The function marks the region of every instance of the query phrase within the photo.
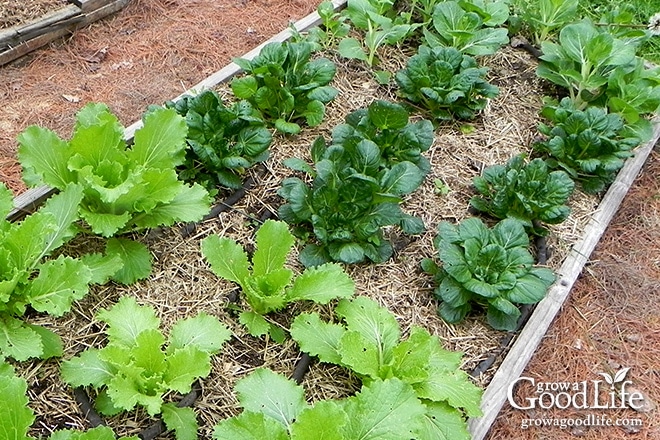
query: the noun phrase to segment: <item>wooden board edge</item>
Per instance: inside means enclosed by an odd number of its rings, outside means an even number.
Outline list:
[[[584,237],[574,245],[558,272],[558,279],[551,287],[546,296],[537,306],[493,377],[483,395],[481,407],[483,413],[482,417],[468,419],[468,428],[473,440],[484,440],[506,400],[509,386],[521,375],[537,349],[555,317],[563,305],[588,259],[616,213],[621,203],[660,137],[660,118],[656,117],[654,121],[654,131],[652,139],[636,149],[634,156],[628,159],[609,188],[585,229]]]
[[[54,191],[46,186],[32,188],[14,198],[14,208],[6,218],[14,221],[29,213],[48,196],[52,195]],[[241,71],[237,64],[232,62],[174,99],[175,101],[186,95],[196,94],[206,89],[214,86],[230,78]],[[241,57],[251,59],[257,55],[263,46],[271,42],[282,42],[292,37],[291,29],[287,28],[248,52]],[[297,21],[293,25],[299,32],[303,32],[320,23],[321,19],[316,11]],[[125,128],[124,139],[128,142],[132,142],[135,132],[142,127],[142,121],[139,120]],[[102,9],[116,7],[121,3],[128,4],[131,0],[117,0],[94,12],[99,13]],[[332,0],[335,10],[343,8],[348,0]]]

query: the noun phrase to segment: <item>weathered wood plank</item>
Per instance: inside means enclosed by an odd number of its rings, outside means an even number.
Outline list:
[[[74,5],[68,5],[58,10],[53,11],[35,20],[0,31],[0,48],[14,46],[24,41],[49,32],[50,27],[57,25],[62,22],[70,24],[81,18],[81,9]]]
[[[483,417],[469,419],[468,426],[473,440],[483,440],[507,398],[508,387],[520,376],[536,351],[541,341],[555,317],[563,305],[584,266],[618,209],[622,201],[660,136],[660,119],[656,118],[654,125],[654,135],[651,140],[636,150],[634,157],[629,158],[606,193],[586,227],[583,238],[575,244],[558,272],[558,279],[548,292],[546,296],[538,305],[527,323],[522,330],[484,393],[481,406]]]
[[[67,35],[71,31],[67,28],[59,29],[51,33],[41,35],[28,41],[22,43],[10,49],[0,53],[0,66],[10,62],[39,48],[58,38]]]

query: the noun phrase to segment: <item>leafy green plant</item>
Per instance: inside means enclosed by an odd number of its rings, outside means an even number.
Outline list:
[[[615,38],[607,32],[599,30],[590,20],[586,19],[579,22],[565,26],[559,33],[559,43],[543,42],[541,62],[537,69],[537,75],[567,89],[571,97],[581,109],[585,108],[589,103],[596,100],[605,92],[610,74],[618,67],[628,68],[635,60],[635,46],[628,41]]]
[[[351,264],[365,261],[382,262],[391,257],[393,250],[391,244],[383,237],[382,226],[399,225],[405,233],[418,234],[425,228],[420,219],[403,213],[399,205],[402,201],[401,196],[410,193],[419,186],[424,177],[417,166],[407,161],[399,162],[388,168],[381,167],[381,149],[372,141],[365,139],[361,141],[326,146],[324,138],[318,137],[312,148],[312,156],[315,163],[315,169],[300,161],[290,161],[286,163],[314,178],[311,187],[298,177],[284,179],[278,194],[288,202],[279,208],[279,217],[288,223],[299,226],[298,232],[306,238],[312,231],[317,242],[308,244],[299,255],[300,261],[307,266],[315,266],[330,261],[338,261]]]
[[[51,197],[39,210],[18,223],[10,223],[4,219],[13,208],[13,193],[0,183],[0,354],[22,361],[32,357],[48,358],[62,355],[62,344],[59,336],[44,327],[30,324],[21,319],[29,306],[38,312],[59,316],[69,311],[73,302],[87,295],[89,285],[94,283],[101,284],[123,267],[119,256],[109,248],[106,256],[91,254],[78,259],[63,255],[47,259],[60,247],[76,235],[75,223],[78,218],[78,205],[83,197],[82,187],[75,185],[67,185],[62,192]]]
[[[399,19],[390,17],[394,11],[393,6],[394,1],[363,0],[348,0],[347,5],[342,14],[348,17],[353,25],[364,32],[363,39],[348,37],[341,40],[338,47],[339,54],[345,58],[356,59],[366,62],[369,67],[374,67],[379,61],[377,54],[378,49],[384,45],[395,45],[403,41],[416,27]],[[386,71],[378,70],[373,72],[380,83],[388,83],[390,74]]]
[[[611,112],[620,113],[627,123],[633,125],[643,134],[645,130],[650,130],[650,123],[640,117],[656,113],[660,108],[660,67],[646,68],[643,59],[637,57],[632,66],[616,68],[608,77],[605,95],[607,99],[605,103]]]
[[[466,440],[470,437],[465,429],[463,420],[454,414],[454,410],[447,405],[427,401],[423,402],[417,398],[412,387],[396,378],[376,380],[362,386],[361,391],[354,396],[339,400],[323,400],[311,405],[306,402],[303,388],[283,376],[261,367],[237,383],[235,389],[244,411],[239,415],[220,422],[214,429],[213,439],[252,440],[256,439],[285,440],[329,439],[338,440],[416,439],[421,440],[447,439]]]
[[[430,112],[435,119],[448,120],[454,117],[462,119],[473,119],[477,113],[485,108],[488,99],[496,97],[499,93],[499,89],[485,80],[487,68],[479,68],[474,58],[463,54],[455,48],[439,46],[432,48],[420,46],[417,53],[408,60],[406,68],[398,71],[395,78],[399,88],[399,94],[410,101],[419,104]]]
[[[546,236],[548,231],[539,223],[556,224],[563,222],[568,216],[571,209],[565,204],[572,193],[575,185],[573,181],[565,171],[551,171],[544,160],[537,158],[525,164],[524,155],[517,155],[508,161],[506,165],[497,164],[486,168],[481,175],[473,178],[473,184],[480,196],[474,196],[469,203],[476,209],[499,219],[514,218],[522,222],[525,227],[537,235]]]
[[[332,2],[327,0],[321,2],[317,8],[317,12],[321,20],[321,26],[316,26],[309,30],[307,37],[309,42],[317,43],[326,49],[334,46],[343,38],[347,36],[350,30],[350,26],[346,21],[348,17],[336,11]]]
[[[494,53],[509,41],[506,28],[494,28],[506,22],[508,15],[508,7],[494,6],[492,13],[488,13],[488,6],[479,7],[479,3],[473,2],[444,1],[437,4],[433,10],[432,25],[434,32],[425,27],[423,31],[426,44],[431,47],[446,46],[453,47],[463,53],[474,56],[481,55],[489,55]],[[504,2],[495,2],[495,4]]]
[[[123,127],[105,104],[91,103],[78,112],[73,136],[70,141],[61,140],[53,131],[37,126],[28,127],[19,137],[19,159],[24,168],[23,180],[30,186],[45,184],[63,191],[72,182],[82,187],[82,199],[77,210],[93,233],[108,237],[137,230],[200,220],[210,210],[210,196],[199,184],[188,186],[178,179],[175,168],[183,162],[187,129],[183,118],[171,109],[155,108],[145,114],[143,127],[135,132],[133,145],[129,148],[123,138]],[[112,278],[128,284],[149,275],[151,269],[150,254],[144,245],[124,239],[114,239],[107,244],[117,253],[122,254],[125,266]]]
[[[434,130],[431,122],[423,119],[416,122],[409,122],[409,112],[401,105],[383,100],[375,100],[365,109],[359,109],[347,115],[344,123],[335,127],[332,132],[332,144],[337,145],[357,144],[364,140],[369,140],[376,144],[380,150],[380,169],[387,169],[398,163],[406,161],[413,163],[419,168],[421,173],[426,174],[430,171],[430,162],[421,154],[430,148],[434,139]]]
[[[13,367],[0,357],[0,405],[3,409],[3,414],[0,418],[0,431],[6,439],[14,439],[21,440],[31,438],[26,435],[35,419],[33,411],[28,406],[29,400],[26,394],[27,390],[27,384],[26,380],[16,375]]]
[[[487,321],[495,329],[513,331],[516,327],[520,312],[516,304],[534,304],[542,299],[556,278],[550,269],[533,266],[534,260],[528,250],[529,239],[521,222],[510,218],[504,219],[490,230],[479,218],[468,218],[455,226],[447,222],[440,223],[434,243],[438,251],[442,266],[438,266],[432,259],[425,259],[422,263],[422,268],[433,277],[438,286],[435,290],[435,295],[441,302],[438,310],[441,317],[451,323],[459,322],[471,311],[474,303],[487,309]]]
[[[469,416],[477,416],[481,414],[480,408],[481,390],[470,381],[466,373],[460,370],[461,353],[451,352],[443,349],[437,337],[431,335],[422,327],[413,327],[408,338],[401,341],[401,332],[396,319],[389,311],[367,297],[357,297],[352,300],[341,300],[336,309],[336,313],[345,323],[329,323],[322,321],[317,313],[305,313],[298,316],[291,325],[291,334],[303,351],[318,357],[320,361],[339,365],[354,371],[367,385],[393,378],[411,386],[417,398],[430,407],[438,406],[444,409],[446,422],[450,422],[454,431],[452,438],[469,438],[462,412]]]
[[[549,40],[553,33],[574,21],[577,14],[579,0],[514,0],[514,4],[520,13],[521,18],[529,28],[532,34],[532,40],[534,44],[539,45],[543,42]]]
[[[249,263],[247,254],[239,244],[227,237],[209,236],[202,241],[202,254],[210,262],[212,271],[217,275],[240,285],[251,310],[242,312],[239,319],[254,337],[268,333],[276,340],[284,339],[278,328],[268,323],[262,315],[282,309],[292,302],[302,300],[325,304],[336,298],[346,298],[354,294],[354,283],[339,265],[328,263],[315,268],[309,268],[295,278],[293,270],[285,267],[286,259],[294,246],[294,238],[285,222],[267,220],[256,233],[256,249]]]
[[[227,107],[215,91],[207,90],[195,96],[186,96],[175,102],[166,102],[166,107],[175,109],[177,113],[185,118],[188,128],[186,158],[178,173],[181,179],[202,184],[208,191],[217,191],[218,185],[234,189],[240,188],[242,184],[242,175],[246,169],[268,158],[268,148],[272,142],[272,136],[260,115],[248,101],[241,101]]]
[[[278,131],[296,135],[301,129],[299,124],[304,120],[309,127],[321,124],[325,114],[325,104],[333,100],[339,91],[328,85],[336,74],[336,65],[326,58],[318,58],[311,60],[314,45],[308,41],[295,42],[269,43],[262,48],[258,56],[251,60],[239,58],[233,60],[246,72],[246,76],[234,78],[231,83],[232,90],[236,97],[247,100],[262,113],[266,121],[273,124]]]
[[[152,307],[138,305],[133,297],[124,296],[109,309],[101,309],[96,318],[106,323],[107,345],[100,349],[90,348],[73,358],[62,363],[61,374],[64,381],[72,386],[91,386],[99,391],[96,401],[96,409],[103,415],[115,415],[122,411],[130,411],[138,405],[143,406],[151,416],[161,413],[167,428],[175,430],[177,439],[191,438],[198,430],[194,411],[190,408],[181,408],[172,403],[164,403],[165,393],[176,392],[184,394],[190,392],[193,382],[208,375],[211,369],[211,355],[216,354],[232,334],[217,318],[202,312],[195,316],[178,321],[172,328],[167,340],[159,329],[160,322]]]
[[[117,438],[112,429],[103,425],[101,425],[85,431],[71,430],[57,430],[48,438],[51,440],[116,440]],[[118,440],[139,440],[141,437],[135,436],[125,437],[121,436]]]
[[[620,115],[611,113],[602,108],[591,106],[584,110],[578,109],[575,103],[568,98],[564,98],[559,105],[551,104],[544,106],[541,114],[548,119],[550,125],[540,123],[539,130],[547,138],[533,145],[536,150],[549,155],[548,164],[553,168],[562,168],[575,180],[579,181],[586,192],[595,193],[600,191],[615,178],[616,172],[623,166],[624,160],[632,155],[631,151],[642,141],[624,122]]]

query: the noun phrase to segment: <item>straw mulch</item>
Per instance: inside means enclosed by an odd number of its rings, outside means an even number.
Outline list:
[[[66,0],[0,0],[0,29],[8,28],[20,24],[36,19],[47,13],[60,9],[67,5],[70,1]]]

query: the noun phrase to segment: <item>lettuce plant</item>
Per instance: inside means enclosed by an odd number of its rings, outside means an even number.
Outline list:
[[[176,102],[166,102],[166,107],[175,109],[177,113],[185,118],[188,128],[186,157],[179,173],[181,179],[202,184],[208,191],[217,191],[218,185],[234,189],[240,188],[242,184],[242,175],[246,169],[267,159],[269,146],[272,142],[272,136],[260,115],[248,101],[242,101],[226,107],[216,92],[212,90],[207,90],[195,96],[185,96]]]
[[[285,222],[267,220],[256,233],[256,249],[249,263],[247,254],[239,244],[225,237],[209,236],[202,241],[202,254],[210,262],[212,271],[217,275],[240,285],[245,298],[252,310],[242,312],[239,319],[254,337],[268,333],[277,340],[283,338],[278,329],[267,322],[262,315],[282,309],[293,301],[306,300],[325,304],[336,298],[346,298],[354,294],[354,282],[342,269],[339,265],[330,263],[307,269],[295,279],[293,270],[285,267],[286,260],[294,245],[294,238]]]
[[[548,164],[553,168],[562,168],[575,180],[579,181],[586,192],[595,193],[600,191],[615,178],[616,172],[623,166],[624,160],[632,155],[631,151],[642,141],[624,122],[619,114],[608,113],[606,109],[592,106],[580,111],[572,100],[565,98],[558,104],[547,104],[541,112],[549,121],[550,125],[540,124],[538,129],[547,138],[533,145],[536,150],[549,155]]]
[[[442,265],[438,266],[432,259],[425,259],[422,264],[422,268],[433,277],[438,286],[435,290],[435,295],[441,302],[438,310],[441,317],[451,323],[459,322],[472,310],[473,304],[487,308],[487,322],[495,329],[513,331],[516,327],[517,321],[521,313],[516,304],[534,304],[542,299],[556,278],[550,269],[534,266],[534,259],[528,250],[529,240],[522,223],[517,220],[509,218],[501,221],[490,230],[479,218],[468,218],[456,226],[446,222],[440,223],[434,243],[438,251]]]
[[[336,309],[336,313],[343,323],[330,323],[322,321],[317,313],[305,313],[298,316],[291,326],[291,336],[300,346],[301,350],[317,357],[321,361],[339,365],[349,369],[358,375],[364,384],[368,385],[391,379],[399,380],[412,388],[415,396],[428,408],[443,408],[443,422],[451,425],[454,432],[452,438],[468,438],[464,416],[480,416],[481,390],[472,383],[465,372],[460,370],[461,354],[444,350],[437,338],[421,327],[413,327],[407,339],[402,340],[399,326],[395,317],[386,309],[367,297],[357,297],[352,300],[341,300]],[[428,432],[436,432],[442,427],[435,427]],[[427,413],[427,418],[432,419],[431,415]],[[420,438],[439,438],[434,436]]]
[[[496,165],[485,168],[481,176],[473,177],[473,184],[480,195],[472,197],[470,204],[476,209],[499,219],[514,218],[522,222],[525,227],[537,235],[547,235],[547,230],[539,223],[556,224],[563,222],[568,216],[571,209],[565,204],[572,193],[575,185],[573,181],[565,171],[551,171],[544,160],[537,158],[525,164],[524,155],[517,155],[508,161],[506,165]]]
[[[332,144],[348,146],[349,142],[353,146],[364,140],[369,140],[376,144],[380,150],[380,168],[387,169],[398,163],[407,161],[416,165],[425,176],[430,170],[430,162],[421,154],[430,148],[434,140],[434,131],[432,123],[425,119],[414,122],[409,122],[409,114],[405,108],[399,104],[377,99],[365,109],[359,109],[347,115],[344,123],[335,127],[332,132]]]
[[[474,58],[463,54],[455,48],[439,46],[432,48],[420,46],[417,53],[408,60],[406,68],[398,71],[395,78],[399,88],[399,94],[410,101],[428,110],[435,119],[442,120],[448,120],[453,118],[468,119],[473,119],[477,113],[485,108],[488,99],[496,97],[499,93],[499,89],[485,80],[487,68],[479,68]]]
[[[382,226],[399,225],[405,233],[416,234],[423,232],[424,226],[420,219],[403,213],[399,205],[402,201],[402,196],[411,192],[419,186],[424,177],[417,166],[408,161],[398,162],[390,168],[382,168],[380,147],[368,139],[355,142],[326,146],[324,138],[318,137],[312,148],[312,155],[315,162],[315,169],[299,161],[295,161],[296,169],[304,171],[314,179],[311,186],[298,177],[285,179],[278,193],[288,202],[279,208],[279,217],[290,224],[299,226],[299,232],[306,237],[312,231],[317,242],[308,244],[300,254],[300,261],[307,266],[314,266],[330,261],[338,261],[351,264],[369,260],[375,262],[385,262],[393,253],[392,245],[383,237]]]
[[[48,259],[57,249],[76,235],[74,223],[78,219],[77,210],[83,196],[82,186],[67,185],[62,192],[51,197],[39,210],[16,224],[4,220],[13,207],[12,193],[0,183],[0,354],[19,360],[25,360],[31,357],[47,358],[62,355],[62,346],[59,336],[43,327],[26,323],[22,319],[28,307],[42,313],[60,316],[69,311],[73,302],[87,295],[89,285],[95,283],[101,284],[123,267],[120,257],[109,249],[108,255],[92,254],[77,258],[62,255]]]
[[[492,13],[488,12],[488,7],[482,2],[483,7],[479,7],[479,3],[469,1],[459,2],[450,0],[438,3],[433,9],[432,24],[433,32],[426,27],[423,29],[425,42],[429,47],[446,46],[454,48],[465,54],[476,56],[493,54],[502,46],[508,43],[507,29],[495,27],[504,23],[508,17],[508,7],[503,7],[506,3],[501,1],[488,3],[501,4],[497,6],[492,6]]]
[[[356,395],[340,400],[321,400],[310,406],[305,399],[303,388],[285,377],[270,370],[259,368],[246,377],[238,381],[235,388],[239,401],[244,409],[240,415],[222,421],[214,428],[213,439],[251,440],[256,439],[283,440],[331,439],[336,440],[352,440],[405,439],[432,440],[436,439],[467,440],[471,437],[461,425],[465,423],[446,405],[424,402],[417,398],[411,386],[396,378],[376,380],[364,385]]]
[[[339,91],[328,85],[336,74],[336,65],[326,58],[311,59],[314,46],[311,42],[295,42],[269,43],[262,48],[258,56],[251,60],[239,58],[233,60],[245,71],[246,76],[234,78],[231,83],[232,90],[236,97],[247,100],[262,113],[265,120],[273,124],[278,131],[291,134],[298,134],[302,128],[299,124],[303,121],[309,126],[318,126],[325,116],[325,104],[333,100]]]
[[[231,332],[216,318],[203,312],[194,317],[179,320],[172,328],[167,339],[159,329],[160,322],[152,307],[138,305],[133,297],[124,296],[111,309],[102,309],[96,317],[107,324],[106,333],[108,337],[108,344],[100,349],[90,348],[73,358],[62,363],[61,374],[64,381],[73,386],[91,386],[100,391],[96,401],[97,410],[102,414],[113,415],[123,411],[130,411],[138,405],[144,407],[151,416],[162,413],[167,428],[175,430],[177,439],[193,438],[197,430],[195,414],[191,408],[181,408],[172,403],[164,403],[165,394],[171,392],[186,393],[190,392],[193,382],[208,375],[211,369],[211,355],[218,353],[223,345],[231,336]]]
[[[82,199],[77,210],[93,233],[107,237],[138,230],[200,220],[210,209],[209,194],[198,184],[188,186],[178,179],[175,168],[183,162],[187,129],[183,118],[172,109],[157,108],[147,112],[143,119],[143,127],[135,132],[133,145],[129,148],[123,138],[124,129],[105,104],[90,103],[77,113],[73,137],[68,141],[62,140],[53,131],[37,126],[28,127],[19,137],[19,159],[24,168],[23,179],[29,185],[46,184],[63,191],[70,183],[82,186]],[[124,267],[112,278],[128,284],[149,275],[151,268],[150,253],[143,244],[124,239],[113,239],[107,245],[124,258]]]

